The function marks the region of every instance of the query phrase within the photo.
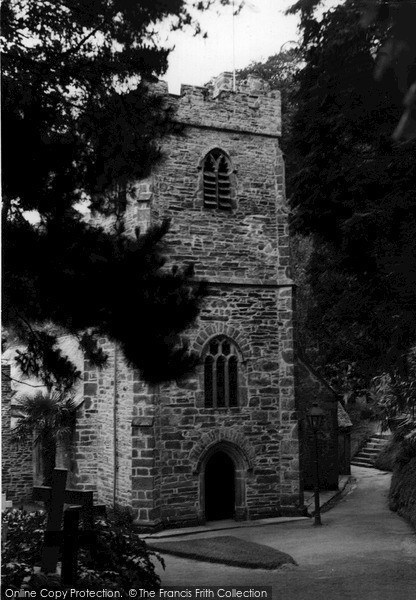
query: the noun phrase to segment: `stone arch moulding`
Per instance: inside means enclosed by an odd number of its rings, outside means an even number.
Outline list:
[[[236,174],[237,170],[234,166],[233,160],[232,160],[230,152],[224,148],[223,144],[224,140],[219,140],[218,138],[217,143],[208,145],[204,145],[204,146],[199,153],[199,158],[197,167],[199,171],[202,169],[204,161],[207,155],[211,152],[215,150],[220,150],[224,154],[225,154],[229,161],[232,167],[232,172]]]
[[[197,169],[198,174],[196,192],[196,198],[202,208],[204,204],[204,182],[203,169],[205,161],[210,152],[217,150],[223,154],[229,162],[230,168],[229,174],[231,187],[231,194],[230,198],[231,202],[231,210],[234,211],[237,207],[237,170],[234,165],[234,162],[229,152],[225,150],[221,142],[217,144],[211,145],[203,148],[198,160]]]
[[[217,322],[210,325],[204,329],[200,330],[192,345],[192,350],[196,353],[201,356],[204,348],[211,339],[219,335],[223,335],[229,338],[236,346],[241,355],[241,359],[243,363],[247,362],[247,359],[250,358],[250,345],[243,332],[236,327],[221,322]]]
[[[206,518],[205,511],[206,507],[205,468],[210,458],[217,452],[221,451],[225,453],[230,457],[234,464],[235,479],[234,480],[234,516],[235,520],[243,520],[247,519],[248,511],[246,498],[247,476],[252,469],[254,458],[254,454],[248,446],[243,437],[238,432],[232,431],[220,431],[215,432],[214,440],[208,433],[202,437],[199,443],[194,450],[195,455],[203,447],[199,459],[196,464],[194,474],[199,478],[199,491],[198,520],[202,523],[206,523]]]
[[[189,456],[192,463],[192,469],[194,474],[201,474],[207,461],[216,451],[223,450],[229,454],[236,464],[236,468],[252,471],[255,460],[255,452],[241,433],[235,430],[218,429],[203,434],[192,450]]]

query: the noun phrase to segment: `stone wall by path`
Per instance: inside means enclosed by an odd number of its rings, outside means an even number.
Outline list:
[[[303,481],[305,488],[312,489],[315,481],[315,460],[314,437],[307,424],[306,413],[316,401],[326,414],[322,431],[318,434],[319,470],[319,476],[320,484],[323,489],[338,489],[338,405],[339,397],[318,374],[313,371],[311,367],[299,358],[296,368],[296,394],[300,419],[301,459],[301,468],[303,475]]]
[[[15,502],[20,502],[28,500],[31,498],[34,481],[32,444],[30,442],[17,444],[11,442],[11,421],[13,413],[12,402],[13,392],[11,386],[9,365],[2,365],[2,408],[1,412],[2,416],[2,493],[6,494],[6,499]]]

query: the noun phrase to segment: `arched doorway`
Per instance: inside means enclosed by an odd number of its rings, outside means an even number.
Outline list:
[[[205,482],[205,520],[217,520],[234,518],[235,514],[235,466],[231,457],[225,452],[219,450],[212,455],[208,460],[205,467],[204,484]]]

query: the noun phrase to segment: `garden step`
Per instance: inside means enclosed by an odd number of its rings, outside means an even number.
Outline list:
[[[371,468],[373,468],[376,459],[387,443],[390,437],[390,434],[374,434],[367,442],[364,446],[351,461],[351,464],[357,466]]]
[[[374,461],[377,457],[379,455],[369,455],[361,453],[359,453],[353,458],[370,461]]]
[[[359,453],[357,456],[361,458],[367,458],[371,460],[372,459],[376,458],[379,454],[379,452],[375,452],[367,451],[367,450]]]
[[[372,437],[366,442],[366,446],[371,445],[373,445],[377,447],[384,447],[388,442],[388,438],[378,438]]]
[[[358,461],[354,461],[350,463],[352,464],[350,465],[355,466],[370,468],[374,468],[374,463],[364,461],[362,462]]]
[[[372,461],[378,456],[376,455],[367,456],[369,455],[363,455],[361,452],[354,457],[352,458],[354,459]]]

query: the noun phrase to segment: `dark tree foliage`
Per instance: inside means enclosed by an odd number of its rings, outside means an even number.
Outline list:
[[[122,219],[129,182],[147,175],[155,162],[161,158],[160,143],[162,136],[171,130],[170,111],[163,99],[152,93],[149,83],[166,71],[168,50],[159,46],[156,31],[159,20],[169,18],[173,29],[191,26],[197,33],[199,28],[188,9],[204,10],[214,3],[208,0],[188,3],[184,0],[58,0],[3,0],[1,11],[2,38],[3,236],[3,289],[4,325],[25,341],[28,349],[19,356],[23,371],[39,376],[50,386],[69,387],[79,373],[57,349],[55,335],[43,327],[46,322],[76,336],[88,357],[101,365],[104,359],[96,341],[103,335],[119,343],[128,361],[149,381],[160,381],[185,372],[193,362],[179,342],[179,333],[194,320],[204,291],[193,279],[191,270],[164,271],[163,236],[168,229],[165,223],[132,241],[123,236]],[[82,218],[76,206],[88,200],[95,218],[88,223]],[[116,215],[114,228],[98,227],[98,215]],[[26,220],[29,211],[35,211],[37,222]],[[219,4],[227,5],[230,0],[214,0]]]
[[[291,129],[294,115],[296,108],[296,92],[298,87],[296,76],[301,64],[301,55],[299,47],[292,47],[286,50],[282,49],[279,53],[270,57],[264,62],[256,62],[251,64],[246,68],[238,71],[237,75],[239,79],[244,79],[250,74],[259,77],[268,83],[271,89],[276,89],[280,91],[281,97],[282,123],[282,131],[281,146],[284,154],[286,170],[290,171],[296,166],[291,163],[295,157],[291,145]],[[286,191],[290,196],[290,189]]]
[[[356,0],[354,4],[355,10],[359,12],[359,18],[356,22],[356,27],[367,28],[375,26],[380,35],[376,49],[373,76],[376,81],[380,81],[394,73],[397,87],[403,105],[401,117],[392,130],[392,137],[397,142],[405,142],[416,138],[416,5],[414,0]],[[320,5],[324,4],[323,0],[299,0],[293,4],[287,13],[301,13],[301,27],[304,31],[306,40],[308,36],[308,29],[313,20],[314,10]]]
[[[385,71],[382,81],[374,77],[377,51],[391,38],[391,22],[379,20],[369,27],[359,27],[362,3],[357,0],[347,0],[318,19],[311,9],[304,12],[302,21],[304,66],[298,77],[297,108],[293,119],[291,144],[296,155],[297,168],[290,173],[294,229],[304,235],[313,235],[315,249],[309,265],[309,279],[314,297],[308,325],[319,343],[319,361],[327,372],[346,364],[358,366],[360,373],[369,376],[384,370],[405,372],[408,352],[416,341],[416,207],[414,202],[416,175],[416,140],[411,138],[400,144],[392,142],[392,134],[402,115],[403,86],[398,83],[397,73],[391,68]],[[407,64],[408,82],[413,82],[415,62]],[[416,32],[416,20],[411,24]]]

